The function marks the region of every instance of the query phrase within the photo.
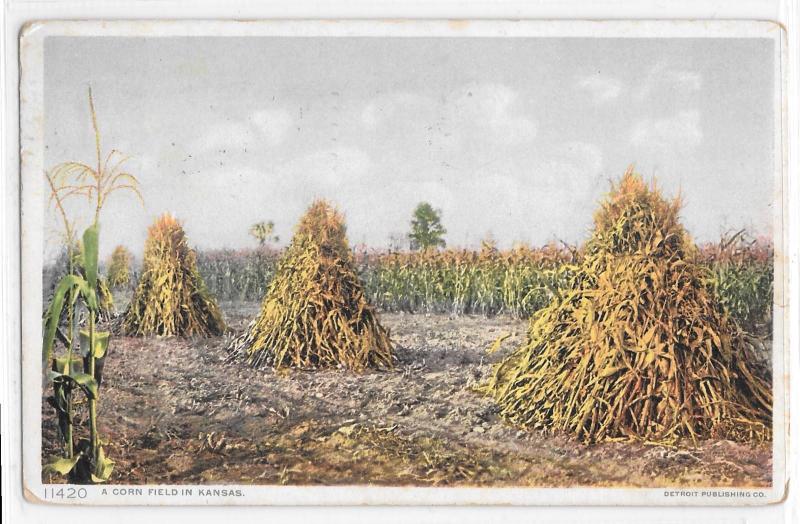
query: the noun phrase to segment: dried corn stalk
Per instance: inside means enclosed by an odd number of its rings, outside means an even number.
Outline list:
[[[259,315],[250,324],[246,332],[232,342],[230,350],[234,356],[241,356],[253,367],[271,366],[277,368],[290,367],[307,368],[340,367],[360,371],[368,367],[382,369],[392,367],[393,352],[387,331],[381,326],[374,310],[368,303],[356,272],[353,257],[346,240],[344,223],[340,214],[324,201],[316,201],[301,219],[291,243],[278,265],[276,276],[270,284]]]
[[[121,245],[115,247],[111,257],[110,262],[108,266],[107,279],[109,286],[113,288],[118,288],[129,285],[131,281],[130,267],[132,262],[132,255],[128,249]]]
[[[743,441],[770,439],[772,397],[769,371],[758,364],[745,334],[726,316],[706,280],[706,270],[694,260],[695,247],[678,220],[680,201],[668,202],[629,170],[595,216],[595,232],[586,245],[584,258],[565,289],[544,309],[532,318],[526,343],[497,365],[491,378],[481,388],[499,403],[502,416],[520,426],[568,433],[587,442],[634,438],[660,442],[673,442],[683,437],[697,438],[722,437]]]
[[[189,248],[183,228],[170,214],[164,214],[149,229],[149,235],[145,245],[143,271],[122,323],[124,332],[131,335],[148,335],[152,334],[164,336],[187,335],[221,335],[225,328],[221,313],[216,303],[210,296],[197,269],[194,251]]]

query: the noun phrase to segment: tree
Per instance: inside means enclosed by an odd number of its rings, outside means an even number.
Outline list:
[[[422,202],[415,207],[411,224],[411,233],[408,234],[412,250],[425,250],[431,248],[445,247],[446,243],[443,237],[446,231],[441,222],[441,211],[434,209],[428,202]]]
[[[274,229],[274,222],[270,221],[266,222],[262,221],[251,226],[250,230],[250,234],[258,240],[260,246],[264,246],[267,241],[272,242],[278,242],[280,238],[276,235],[273,235]]]

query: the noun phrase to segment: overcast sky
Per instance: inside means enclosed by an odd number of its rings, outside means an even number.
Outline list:
[[[116,148],[132,156],[127,169],[139,178],[146,205],[122,194],[114,196],[101,218],[103,255],[120,242],[140,254],[149,224],[164,211],[172,211],[184,224],[193,246],[206,248],[255,246],[247,228],[259,220],[273,220],[283,243],[290,238],[293,225],[315,196],[329,198],[345,213],[351,243],[385,248],[391,234],[406,234],[413,207],[423,200],[442,210],[448,246],[476,246],[488,232],[505,248],[517,241],[539,244],[555,238],[578,243],[587,237],[596,203],[631,162],[645,177],[655,176],[667,195],[684,195],[684,223],[697,241],[716,239],[724,229],[744,227],[765,235],[771,232],[773,189],[773,42],[753,39],[653,39],[275,38],[167,38],[49,37],[45,45],[45,162],[48,167],[69,159],[93,163],[94,146],[86,98],[87,85],[92,84],[104,149]],[[46,253],[58,242],[53,232]]]

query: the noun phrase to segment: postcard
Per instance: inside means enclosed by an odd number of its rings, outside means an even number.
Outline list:
[[[23,479],[27,500],[45,503],[101,505],[498,505],[617,504],[656,505],[762,505],[781,501],[786,489],[787,233],[784,30],[772,22],[306,20],[302,21],[108,21],[31,22],[20,35],[22,267]]]

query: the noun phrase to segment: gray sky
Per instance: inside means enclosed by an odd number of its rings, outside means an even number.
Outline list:
[[[350,242],[385,248],[391,234],[406,233],[413,207],[423,199],[442,210],[448,246],[476,246],[489,231],[504,248],[517,241],[539,244],[555,238],[578,243],[587,237],[596,203],[631,162],[647,177],[654,175],[667,195],[684,195],[684,223],[697,241],[715,240],[724,229],[744,227],[765,235],[771,232],[773,189],[773,45],[770,40],[730,39],[438,38],[159,38],[49,37],[45,45],[45,163],[48,168],[64,160],[95,161],[85,87],[92,83],[104,149],[116,148],[132,156],[127,169],[139,178],[146,206],[123,194],[113,197],[101,219],[103,256],[120,243],[141,254],[147,227],[161,212],[172,211],[184,224],[192,245],[203,248],[255,246],[247,228],[258,220],[273,220],[284,244],[290,238],[293,225],[314,197],[329,198],[346,214]],[[52,233],[45,251],[50,254],[58,238]]]

